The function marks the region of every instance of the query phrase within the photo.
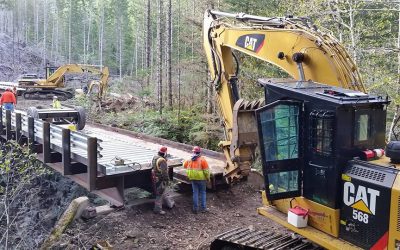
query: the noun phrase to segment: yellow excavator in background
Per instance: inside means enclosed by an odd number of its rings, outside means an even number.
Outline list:
[[[75,90],[69,91],[62,88],[66,88],[65,81],[65,75],[69,73],[79,73],[77,74],[89,73],[99,76],[99,80],[94,80],[89,83],[87,87],[87,95],[95,91],[99,99],[104,97],[107,88],[109,75],[109,71],[108,67],[91,65],[75,64],[69,64],[58,67],[46,67],[46,79],[39,79],[34,75],[27,75],[17,80],[20,88],[25,88],[23,95],[25,99],[33,99],[37,100],[46,99],[50,99],[55,95],[59,97],[59,99],[64,100],[72,98],[74,95]]]
[[[260,150],[265,188],[262,194],[263,206],[257,209],[258,213],[267,217],[302,236],[296,237],[271,231],[257,231],[246,228],[236,228],[217,236],[211,245],[211,249],[318,249],[322,247],[329,249],[395,249],[400,247],[400,171],[395,163],[400,162],[400,144],[396,142],[385,143],[386,121],[386,109],[390,102],[387,97],[368,95],[356,66],[344,48],[334,37],[319,30],[306,18],[286,17],[262,17],[240,13],[232,14],[208,9],[205,13],[203,25],[203,41],[211,78],[216,90],[216,97],[225,132],[225,140],[220,142],[227,162],[223,173],[229,184],[247,177],[254,162],[256,150]],[[294,80],[259,79],[258,83],[265,90],[265,100],[247,101],[240,99],[238,88],[239,61],[233,51],[238,51],[275,65],[290,75]],[[383,155],[385,145],[387,156]],[[307,217],[308,224],[303,225]]]

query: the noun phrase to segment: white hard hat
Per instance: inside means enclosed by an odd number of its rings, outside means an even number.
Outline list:
[[[54,95],[53,98],[54,99],[58,99],[58,97]]]

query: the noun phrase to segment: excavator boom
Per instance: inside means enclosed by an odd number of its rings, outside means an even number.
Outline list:
[[[341,44],[332,36],[319,30],[305,18],[279,17],[263,17],[244,14],[233,14],[211,10],[205,11],[203,26],[203,42],[212,81],[217,91],[217,101],[225,132],[225,141],[220,142],[227,160],[225,171],[225,176],[228,182],[240,179],[248,174],[254,159],[255,149],[258,143],[258,136],[253,111],[263,104],[263,99],[251,102],[240,99],[237,85],[239,66],[237,58],[233,52],[238,51],[275,65],[287,73],[293,78],[300,81],[313,81],[349,89],[365,92],[365,87],[355,64]]]

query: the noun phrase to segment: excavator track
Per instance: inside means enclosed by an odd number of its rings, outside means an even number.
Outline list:
[[[24,99],[31,100],[44,100],[51,99],[54,97],[52,96],[57,96],[59,100],[63,100],[62,101],[73,98],[74,94],[68,91],[67,91],[52,89],[29,89],[23,93],[23,95]]]
[[[235,229],[225,232],[217,236],[211,244],[210,249],[213,250],[243,250],[241,249],[250,250],[262,249],[279,250],[317,250],[324,249],[319,246],[298,235],[291,234],[287,233],[286,234],[278,233],[271,231],[266,231],[256,230],[248,228],[235,228]]]

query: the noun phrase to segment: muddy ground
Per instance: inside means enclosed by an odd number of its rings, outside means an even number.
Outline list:
[[[88,221],[79,220],[74,222],[66,231],[57,245],[56,249],[66,249],[89,248],[99,242],[106,241],[116,249],[209,249],[210,242],[219,234],[227,230],[239,227],[248,227],[256,229],[275,230],[282,231],[285,230],[268,219],[257,214],[256,208],[261,206],[261,196],[259,192],[251,188],[245,183],[241,183],[232,187],[213,192],[207,192],[207,204],[210,209],[210,213],[193,214],[191,210],[192,201],[190,186],[186,191],[175,197],[176,205],[172,210],[166,210],[166,215],[157,215],[152,212],[152,204],[148,204],[126,208]]]

